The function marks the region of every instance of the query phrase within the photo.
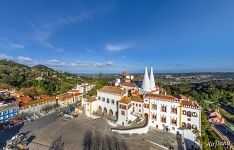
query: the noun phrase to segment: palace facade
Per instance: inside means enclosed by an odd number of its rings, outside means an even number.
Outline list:
[[[156,129],[167,131],[176,134],[181,134],[184,138],[189,140],[188,144],[192,144],[189,147],[196,141],[196,132],[200,133],[201,129],[201,109],[196,102],[191,100],[187,97],[182,95],[166,95],[166,93],[160,93],[159,87],[155,85],[153,70],[151,67],[150,77],[146,67],[143,79],[140,76],[136,77],[129,75],[127,72],[123,72],[117,80],[112,84],[114,86],[106,86],[97,91],[97,97],[90,98],[85,101],[86,111],[86,115],[89,116],[98,112],[100,112],[105,115],[112,117],[118,126],[129,126],[137,119],[142,119],[147,115],[148,122],[148,126],[152,127]]]

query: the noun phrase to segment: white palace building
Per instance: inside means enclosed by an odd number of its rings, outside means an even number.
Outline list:
[[[107,116],[104,118],[112,118],[112,122],[114,122],[117,127],[126,128],[131,127],[133,123],[142,122],[138,120],[147,120],[147,128],[152,127],[156,129],[161,130],[167,131],[176,134],[181,134],[185,138],[187,147],[191,147],[195,142],[197,145],[201,145],[195,140],[198,132],[199,134],[201,130],[201,109],[197,103],[182,95],[168,95],[160,93],[160,89],[155,84],[153,70],[151,67],[150,77],[148,74],[147,67],[146,67],[143,79],[140,77],[135,77],[130,75],[126,72],[123,72],[120,76],[120,78],[115,81],[112,86],[106,86],[97,91],[97,97],[86,97],[82,105],[85,106],[85,112],[87,116],[91,117],[98,114],[100,115]],[[134,130],[134,132],[131,132],[129,128],[129,133],[143,133],[143,128],[146,128],[142,126],[142,130]],[[144,131],[148,132],[148,129]]]

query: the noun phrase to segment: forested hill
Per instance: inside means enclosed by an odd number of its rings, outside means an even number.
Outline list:
[[[36,95],[44,94],[49,95],[55,95],[66,92],[78,83],[90,81],[92,81],[92,79],[87,79],[87,77],[81,78],[83,77],[77,77],[76,75],[68,73],[61,73],[43,65],[37,65],[33,67],[31,67],[17,63],[12,61],[4,60],[0,60],[0,89],[3,88],[15,88],[24,92],[27,91],[28,93],[33,92],[31,93],[36,93]]]

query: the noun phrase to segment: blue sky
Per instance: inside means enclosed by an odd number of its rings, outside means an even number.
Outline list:
[[[145,66],[153,66],[156,72],[185,72],[208,71],[234,71],[234,0],[182,0],[148,0],[144,1],[116,0],[78,1],[80,0],[39,0],[35,1],[29,0],[12,1],[6,0],[0,1],[0,59],[7,59],[30,65],[43,64],[56,69],[72,72],[83,73],[117,73],[122,71],[137,72],[142,72]]]

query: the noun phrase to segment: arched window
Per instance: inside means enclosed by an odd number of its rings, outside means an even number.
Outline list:
[[[186,123],[184,122],[182,122],[182,128],[186,128]]]
[[[186,115],[186,110],[183,110],[182,114],[183,112],[183,115]]]
[[[99,104],[99,110],[102,111],[102,108]]]
[[[196,125],[192,125],[192,129],[193,129],[197,130],[197,126]]]
[[[191,111],[188,111],[187,114],[188,117],[191,117],[192,114]]]
[[[111,108],[109,111],[109,114],[113,116],[113,112]]]
[[[198,116],[196,112],[193,112],[192,115],[193,117],[197,117]]]
[[[189,123],[187,123],[187,129],[190,129],[191,131],[191,124]]]

